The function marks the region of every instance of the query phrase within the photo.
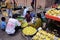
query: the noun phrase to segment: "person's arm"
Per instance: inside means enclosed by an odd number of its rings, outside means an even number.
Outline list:
[[[30,19],[32,19],[32,16],[30,14]]]
[[[17,19],[16,25],[17,23],[17,26],[21,26],[21,24]]]
[[[5,28],[6,27],[6,23],[4,23]]]
[[[42,26],[42,21],[38,19],[36,19],[36,22],[34,26],[37,28]]]
[[[27,18],[27,14],[26,13],[25,20]]]

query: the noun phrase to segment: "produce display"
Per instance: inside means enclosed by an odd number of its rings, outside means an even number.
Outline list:
[[[54,40],[55,35],[45,32],[47,31],[41,30],[31,39],[36,40]]]
[[[24,28],[28,26],[28,23],[23,21],[21,27]]]
[[[28,24],[25,20],[24,22],[24,18],[20,16],[19,15],[17,19],[21,22],[21,27],[24,28],[28,26]]]
[[[57,39],[60,40],[60,38]]]
[[[53,16],[60,16],[60,10],[58,10],[53,8],[49,10],[46,12],[46,13]]]
[[[60,5],[57,7],[60,8]]]
[[[34,35],[37,31],[36,29],[30,26],[25,28],[22,30],[22,31],[24,35],[30,36]]]

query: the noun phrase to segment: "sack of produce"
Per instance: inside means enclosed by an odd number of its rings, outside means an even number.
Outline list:
[[[37,31],[36,29],[30,26],[28,27],[27,27],[22,30],[23,34],[27,36],[31,36],[35,34]]]

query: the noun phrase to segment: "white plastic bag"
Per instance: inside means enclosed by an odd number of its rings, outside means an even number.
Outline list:
[[[38,31],[42,30],[41,26],[40,28],[39,26]]]

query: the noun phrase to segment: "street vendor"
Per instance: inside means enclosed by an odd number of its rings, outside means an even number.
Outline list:
[[[9,17],[12,17],[12,4],[10,0],[6,0],[6,2],[5,2],[7,7],[6,11],[7,11]]]
[[[16,18],[17,18],[17,15],[15,13],[12,18],[9,18],[6,28],[6,30],[5,30],[7,34],[12,35],[16,33],[20,28],[21,24]]]
[[[33,19],[32,18],[30,14],[30,11],[27,11],[27,13],[25,17],[27,22],[29,22]]]
[[[42,25],[41,14],[40,16],[38,12],[37,14],[37,18],[35,19],[33,25],[32,23],[30,24],[29,25],[36,28],[42,27]]]

